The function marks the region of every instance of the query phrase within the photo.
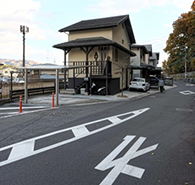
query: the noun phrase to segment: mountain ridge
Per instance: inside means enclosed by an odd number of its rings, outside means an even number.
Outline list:
[[[22,60],[12,59],[0,59],[0,64],[9,65],[17,67],[22,67],[23,63],[23,61]],[[41,64],[41,63],[31,60],[26,60],[25,62],[25,66],[28,67],[33,65],[37,65]]]

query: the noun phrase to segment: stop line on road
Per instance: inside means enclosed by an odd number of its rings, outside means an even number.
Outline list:
[[[146,108],[138,110],[129,112],[105,118],[80,125],[68,128],[50,133],[37,137],[20,142],[1,148],[0,149],[0,155],[7,155],[2,158],[6,160],[0,160],[0,167],[17,161],[37,154],[47,151],[66,144],[94,134],[110,128],[125,122],[149,110],[151,108]],[[67,139],[51,145],[38,148],[36,148],[37,142],[39,142],[40,144],[41,139],[51,139],[62,132],[65,135],[70,133],[71,131],[72,135],[73,136]],[[101,126],[97,128],[97,122],[99,126],[100,124]]]

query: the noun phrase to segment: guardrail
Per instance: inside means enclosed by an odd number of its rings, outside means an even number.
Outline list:
[[[28,89],[28,96],[38,95],[51,93],[54,92],[55,92],[55,86],[51,86],[53,87],[48,87],[34,88]],[[14,90],[10,91],[10,99],[11,101],[16,98],[18,98],[19,100],[20,95],[24,96],[24,89],[20,89],[22,90]]]

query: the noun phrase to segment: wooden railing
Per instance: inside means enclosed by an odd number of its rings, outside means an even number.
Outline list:
[[[106,61],[88,61],[88,73],[91,75],[105,75],[106,69]],[[86,74],[86,66],[86,61],[69,61],[69,65],[72,66],[85,66],[85,67],[83,67],[75,69],[75,75]],[[110,70],[108,70],[110,74],[111,72],[111,61],[110,63],[109,61],[110,65],[108,65],[108,67]]]

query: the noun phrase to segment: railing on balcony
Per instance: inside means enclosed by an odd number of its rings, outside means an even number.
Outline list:
[[[108,67],[108,72],[110,76],[111,74],[111,62],[107,61],[88,61],[88,73],[91,75],[106,75],[106,67]],[[85,67],[76,68],[75,71],[75,75],[86,74],[86,65],[86,61],[69,61],[69,65],[72,66],[85,66]],[[108,63],[107,65],[105,64]]]

